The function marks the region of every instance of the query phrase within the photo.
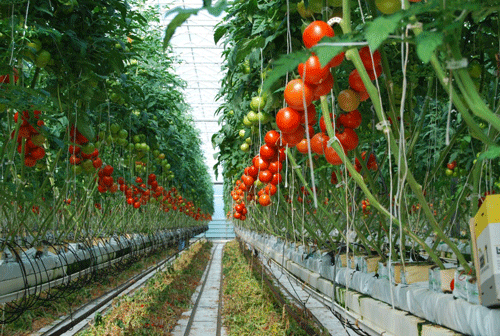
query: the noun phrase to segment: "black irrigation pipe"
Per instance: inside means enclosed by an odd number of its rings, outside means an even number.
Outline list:
[[[285,288],[281,285],[280,287],[288,296],[296,301],[296,305],[290,305],[273,283],[270,278],[274,280],[275,283],[279,284],[279,282],[270,271],[268,271],[265,265],[260,262],[258,258],[254,258],[253,255],[249,256],[249,251],[243,245],[241,239],[238,239],[241,251],[251,266],[253,271],[260,274],[274,298],[288,313],[308,335],[324,335],[324,328],[319,320],[300,302]],[[310,322],[313,321],[316,328],[322,330],[322,333],[318,334]]]
[[[81,241],[76,243],[73,248],[67,248],[67,243],[63,241],[57,247],[46,241],[47,248],[52,247],[61,265],[69,265],[68,261],[69,253],[73,256],[73,264],[89,263],[84,274],[79,271],[67,275],[67,279],[51,287],[52,281],[48,281],[48,286],[43,280],[44,276],[48,279],[49,272],[39,251],[35,253],[34,257],[21,258],[27,254],[22,249],[27,250],[33,246],[25,240],[5,244],[14,256],[19,265],[24,286],[21,292],[25,292],[20,299],[5,303],[0,309],[0,324],[6,324],[14,322],[26,311],[62,298],[110,274],[117,274],[142,257],[154,253],[159,247],[154,244],[161,241],[163,246],[168,246],[178,244],[179,235],[172,232],[172,235],[168,235],[165,239],[153,234],[156,239],[150,240],[150,245],[141,250],[138,245],[128,239],[123,242],[122,237],[113,237],[122,253],[118,258],[110,258],[110,253],[104,245],[106,256],[109,260],[99,265],[97,256],[93,250],[94,247],[90,241]],[[204,231],[201,227],[185,233],[192,236]],[[34,285],[30,286],[29,277],[31,277]],[[79,255],[79,251],[83,251],[83,260]],[[144,236],[140,236],[144,246]],[[103,248],[97,244],[99,251]],[[128,249],[127,253],[123,253],[124,249]],[[31,269],[28,273],[27,266]],[[109,267],[112,263],[114,267]]]
[[[195,242],[188,244],[181,250],[179,250],[161,262],[154,266],[152,266],[136,276],[131,277],[128,281],[117,287],[105,293],[98,298],[94,299],[78,309],[74,314],[78,314],[80,312],[86,310],[86,308],[90,306],[103,297],[111,293],[105,300],[103,300],[85,312],[78,315],[74,319],[72,315],[63,320],[42,334],[42,336],[58,336],[68,331],[81,322],[115,298],[132,285],[144,277],[160,268],[169,261],[177,257],[177,255],[191,246],[203,238],[198,238]]]

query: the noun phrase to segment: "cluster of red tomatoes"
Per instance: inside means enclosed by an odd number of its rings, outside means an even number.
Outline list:
[[[361,201],[362,207],[362,208],[363,215],[370,215],[372,214],[371,210],[371,206],[369,200],[367,199]]]
[[[118,187],[116,183],[114,183],[114,180],[112,176],[114,169],[111,165],[106,165],[106,166],[98,171],[98,190],[100,193],[104,193],[108,191],[112,193],[116,192],[118,189]]]
[[[41,134],[37,128],[43,126],[44,122],[40,119],[41,111],[34,110],[32,115],[29,111],[23,111],[21,116],[22,122],[19,128],[17,136],[17,142],[18,144],[17,149],[18,153],[23,154],[23,141],[24,139],[24,164],[28,167],[32,167],[41,159],[45,156],[45,151],[43,144],[45,141],[45,137]],[[19,112],[16,112],[14,116],[14,120],[17,124],[19,116]],[[12,139],[15,135],[15,130],[10,134]]]
[[[94,147],[84,135],[83,136],[73,124],[70,129],[70,141],[75,145],[70,145],[68,150],[70,155],[69,162],[72,165],[76,167],[81,167],[85,172],[92,173],[97,169],[101,168],[102,164],[103,164],[102,159],[98,158],[99,153],[98,149]],[[101,192],[105,192],[112,184],[110,185],[102,183],[102,187],[98,190]],[[109,182],[109,178],[105,180]]]
[[[117,181],[120,186],[119,189],[124,193],[127,203],[137,209],[149,203],[159,203],[160,209],[166,213],[172,210],[181,212],[197,220],[211,220],[211,216],[208,214],[202,214],[200,208],[195,209],[194,203],[185,199],[178,193],[176,188],[174,186],[168,191],[159,185],[155,174],[149,174],[147,184],[145,183],[141,177],[135,177],[135,184],[127,185],[123,177],[118,178]]]
[[[343,52],[332,59],[326,66],[322,67],[318,58],[313,52],[306,62],[299,64],[298,69],[301,78],[291,80],[285,87],[284,96],[287,106],[279,111],[276,116],[276,124],[279,129],[280,133],[274,130],[268,132],[264,138],[265,142],[260,148],[259,154],[253,158],[252,165],[246,168],[244,173],[237,182],[232,192],[232,196],[235,201],[233,218],[244,220],[247,212],[243,199],[247,191],[247,200],[253,201],[255,189],[254,181],[259,180],[264,186],[257,192],[259,204],[263,206],[271,205],[271,197],[277,190],[277,186],[281,181],[281,170],[286,156],[284,151],[286,147],[296,147],[300,153],[305,154],[311,151],[319,155],[325,155],[326,160],[333,165],[341,165],[342,161],[337,153],[332,147],[327,145],[329,141],[325,121],[322,115],[319,121],[320,132],[314,134],[313,126],[318,122],[314,102],[331,91],[334,80],[330,69],[340,65],[345,57]],[[335,125],[336,136],[346,152],[354,150],[359,144],[358,136],[355,131],[361,124],[361,114],[357,109],[360,102],[366,100],[369,96],[357,70],[353,70],[349,77],[350,88],[340,92],[338,99],[339,108],[344,112],[338,114]],[[303,42],[308,49],[314,46],[324,37],[334,37],[334,29],[324,21],[314,21],[303,31]],[[371,79],[377,78],[382,72],[380,53],[376,51],[372,54],[367,46],[359,51],[364,65]],[[368,169],[377,170],[378,166],[374,155],[370,154],[367,164]],[[361,171],[361,163],[356,159],[356,170]],[[334,172],[331,180],[338,182]],[[310,141],[307,140],[306,131],[310,134]],[[364,160],[366,152],[362,154]],[[334,116],[330,114],[332,121]]]

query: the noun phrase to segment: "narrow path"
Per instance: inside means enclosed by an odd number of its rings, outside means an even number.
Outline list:
[[[222,336],[226,335],[225,331],[222,326],[221,312],[222,298],[222,293],[221,289],[222,281],[222,252],[225,242],[220,243],[214,242],[211,259],[203,275],[201,283],[196,290],[192,297],[193,307],[190,311],[183,313],[177,325],[172,332],[172,336]]]

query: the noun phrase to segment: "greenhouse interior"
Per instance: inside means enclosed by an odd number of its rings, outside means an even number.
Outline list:
[[[500,0],[0,0],[0,336],[105,335],[169,335],[176,336],[269,335],[500,336]]]

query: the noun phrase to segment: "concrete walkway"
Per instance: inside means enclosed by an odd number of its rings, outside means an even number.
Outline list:
[[[222,303],[219,303],[221,286],[222,260],[222,251],[225,241],[218,241],[213,243],[211,263],[209,263],[202,277],[201,283],[196,290],[192,297],[193,308],[189,311],[183,313],[172,333],[173,336],[225,336],[226,332],[222,326],[221,314],[220,309]]]

